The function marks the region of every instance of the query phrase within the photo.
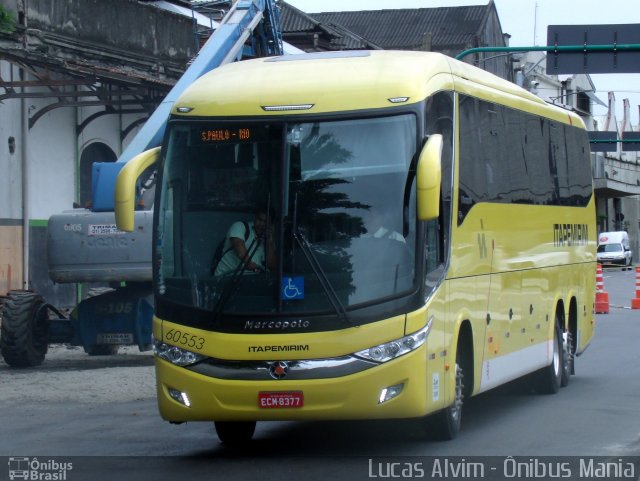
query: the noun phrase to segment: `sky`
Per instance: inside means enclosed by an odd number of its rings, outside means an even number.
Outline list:
[[[640,24],[640,9],[634,0],[494,0],[503,32],[511,35],[510,46],[546,45],[547,25]],[[489,0],[285,0],[290,4],[307,13],[334,11],[418,8],[430,8],[448,6],[477,5],[487,5]],[[616,100],[616,116],[618,121],[622,121],[622,109],[623,99],[629,98],[631,107],[631,121],[634,126],[639,125],[640,85],[640,73],[636,74],[592,74],[591,77],[597,91],[596,95],[606,104],[608,103],[608,92],[613,90]],[[606,114],[607,108],[595,103],[592,108],[595,116],[602,116]]]

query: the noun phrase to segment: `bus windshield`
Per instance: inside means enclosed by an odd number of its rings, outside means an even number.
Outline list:
[[[350,120],[258,124],[237,122],[175,121],[170,124],[163,164],[154,255],[157,295],[165,301],[211,311],[216,315],[228,314],[337,313],[343,315],[351,309],[405,295],[415,290],[415,186],[409,171],[416,152],[416,118],[411,114]]]

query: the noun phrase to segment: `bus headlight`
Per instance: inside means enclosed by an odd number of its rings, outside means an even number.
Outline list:
[[[157,356],[164,360],[171,362],[171,363],[182,367],[194,364],[206,358],[207,357],[175,346],[169,345],[160,341],[156,341],[154,345],[154,351]]]
[[[425,327],[414,333],[405,337],[385,343],[354,353],[355,356],[368,360],[380,363],[386,362],[410,352],[418,348],[424,344],[431,329],[433,318],[432,316]]]

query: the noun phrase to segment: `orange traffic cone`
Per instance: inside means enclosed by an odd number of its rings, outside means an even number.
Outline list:
[[[601,264],[597,264],[596,283],[596,300],[595,305],[597,314],[609,314],[609,298],[608,294],[604,289],[603,277],[603,273]],[[638,301],[640,302],[640,298]],[[640,303],[639,306],[640,309]]]
[[[634,309],[640,309],[640,267],[636,267],[636,287],[635,296],[636,297],[631,300],[631,308]]]

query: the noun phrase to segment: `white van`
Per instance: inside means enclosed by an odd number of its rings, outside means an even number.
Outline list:
[[[614,232],[606,232],[600,233],[598,239],[597,258],[598,262],[604,265],[621,265],[626,267],[630,267],[633,261],[629,241],[628,233],[624,231],[618,231]]]

